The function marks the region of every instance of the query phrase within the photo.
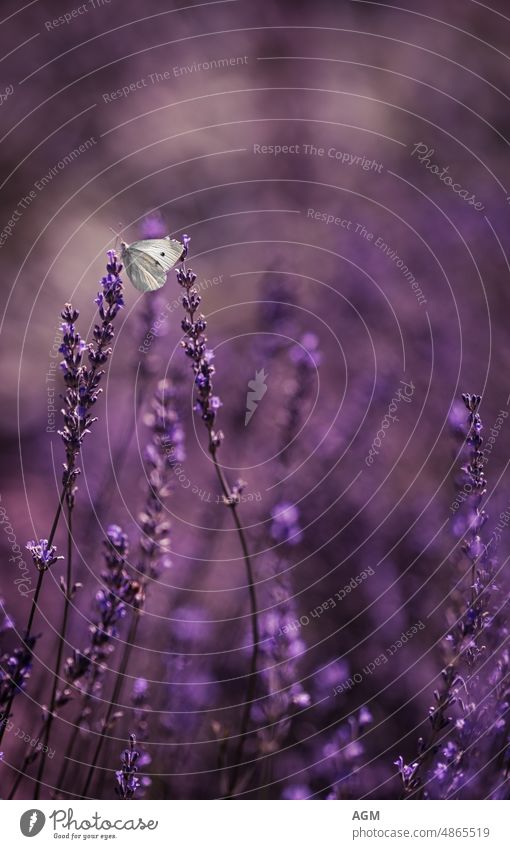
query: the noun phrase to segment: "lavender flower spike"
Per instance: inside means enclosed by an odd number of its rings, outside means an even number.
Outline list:
[[[148,483],[148,489],[144,509],[139,516],[141,530],[140,545],[143,554],[138,569],[144,577],[143,586],[150,580],[156,580],[161,572],[161,566],[169,566],[170,525],[166,518],[165,502],[171,492],[171,480],[175,466],[185,460],[184,433],[178,416],[173,408],[174,391],[169,380],[163,380],[159,383],[153,399],[150,412],[146,415],[144,421],[152,429],[151,440],[146,447],[145,461]]]
[[[39,571],[44,572],[58,561],[64,559],[63,556],[56,556],[56,547],[53,545],[48,545],[48,540],[44,539],[40,539],[38,542],[34,541],[27,542],[26,547],[30,552],[34,563]]]
[[[139,603],[140,585],[137,581],[130,578],[125,568],[125,563],[129,550],[128,539],[119,526],[113,524],[107,528],[107,538],[104,543],[104,555],[106,567],[101,574],[103,585],[95,594],[95,615],[90,630],[91,635],[89,645],[82,652],[74,651],[73,656],[67,660],[65,667],[65,676],[68,687],[59,695],[64,704],[69,698],[72,687],[82,691],[86,699],[99,696],[102,688],[102,680],[106,667],[106,661],[115,648],[115,644],[119,634],[118,628],[120,622],[125,616],[128,608]]]
[[[139,753],[134,747],[136,742],[135,735],[131,733],[129,741],[129,747],[124,750],[121,755],[121,769],[116,772],[116,778],[118,786],[116,789],[120,798],[126,800],[134,798],[136,792],[140,786],[140,781],[136,774],[138,770],[137,763],[139,757]]]
[[[185,353],[192,361],[197,397],[194,410],[200,414],[209,432],[209,445],[210,451],[215,451],[221,444],[223,437],[222,432],[213,430],[217,411],[221,405],[221,401],[213,392],[212,378],[215,372],[215,368],[212,362],[214,355],[213,351],[207,348],[207,339],[205,335],[207,324],[203,314],[196,315],[201,301],[200,295],[194,287],[196,276],[194,272],[181,266],[177,270],[177,282],[186,290],[181,300],[186,314],[180,325],[186,337],[181,343]],[[189,242],[188,237],[182,236],[186,249]]]
[[[89,432],[95,420],[90,413],[101,392],[99,385],[104,372],[102,368],[106,363],[111,353],[110,344],[114,336],[113,321],[124,304],[123,295],[123,285],[119,275],[123,266],[117,262],[115,251],[108,251],[107,274],[101,280],[102,289],[98,293],[95,302],[98,306],[100,322],[96,324],[93,333],[93,342],[85,345],[75,327],[79,312],[67,303],[61,314],[63,321],[63,340],[59,350],[63,357],[61,367],[67,388],[64,397],[64,428],[59,433],[66,449],[66,461],[64,465],[63,483],[69,508],[73,506],[76,479],[79,474],[76,464],[76,459],[81,449],[85,434]],[[88,365],[82,361],[87,351]]]

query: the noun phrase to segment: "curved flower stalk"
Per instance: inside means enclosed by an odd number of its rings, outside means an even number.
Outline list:
[[[490,655],[487,647],[493,642],[495,651],[501,645],[496,635],[491,633],[494,620],[491,597],[496,587],[494,579],[497,563],[488,543],[482,538],[482,530],[488,519],[484,506],[487,485],[484,472],[483,438],[481,434],[483,427],[479,412],[481,395],[462,395],[468,414],[468,432],[465,442],[466,460],[461,469],[460,491],[468,493],[462,566],[467,587],[456,595],[455,621],[445,640],[447,663],[442,672],[442,687],[434,693],[435,704],[429,711],[430,730],[428,740],[420,738],[417,759],[407,765],[401,756],[396,762],[402,780],[404,795],[410,798],[416,796],[447,798],[455,797],[480,777],[480,769],[475,768],[476,762],[483,763],[487,747],[487,735],[494,703],[490,681]]]
[[[151,430],[151,437],[145,452],[145,460],[147,479],[147,492],[144,508],[139,517],[141,531],[140,542],[140,557],[138,565],[139,585],[138,599],[131,612],[130,626],[123,653],[115,678],[114,688],[102,726],[83,792],[86,796],[112,720],[120,714],[114,714],[119,702],[133,647],[136,642],[140,619],[145,606],[147,588],[150,582],[158,579],[163,568],[170,566],[170,530],[165,503],[171,493],[174,467],[185,459],[184,433],[175,408],[175,394],[170,380],[161,380],[156,389],[150,411],[144,420]]]
[[[65,498],[67,509],[67,562],[66,579],[61,581],[64,597],[64,605],[54,671],[51,695],[43,730],[43,747],[48,745],[56,707],[59,676],[66,636],[72,590],[72,524],[75,502],[76,482],[80,472],[77,462],[85,436],[96,420],[92,412],[102,391],[100,383],[104,373],[104,369],[112,350],[110,346],[114,336],[113,322],[123,305],[123,286],[120,276],[121,267],[114,251],[108,251],[107,274],[101,279],[101,288],[95,300],[98,307],[99,320],[94,327],[93,340],[88,345],[84,342],[75,326],[80,313],[68,303],[62,312],[62,343],[59,350],[63,357],[61,365],[66,389],[63,399],[64,405],[62,412],[64,422],[63,429],[58,432],[63,442],[66,456],[62,480],[63,487],[60,509]],[[46,759],[41,757],[36,784],[35,798],[38,798],[45,767]]]
[[[57,698],[57,702],[60,706],[70,700],[73,691],[80,693],[82,700],[80,712],[74,723],[74,730],[68,744],[57,786],[62,787],[67,770],[67,766],[80,731],[91,717],[94,701],[101,697],[103,690],[103,681],[108,659],[115,648],[115,644],[119,636],[119,628],[129,609],[139,603],[141,590],[140,583],[130,577],[126,569],[129,546],[127,537],[119,526],[113,525],[108,528],[104,548],[105,568],[101,574],[103,584],[97,592],[94,600],[95,614],[90,630],[90,642],[83,652],[74,651],[72,657],[67,660],[64,671],[66,685]]]
[[[191,269],[186,269],[185,262],[190,240],[185,234],[182,238],[185,248],[183,265],[177,269],[177,282],[184,290],[181,300],[185,314],[181,324],[184,335],[182,345],[185,355],[191,360],[196,394],[195,411],[200,415],[208,434],[208,447],[223,495],[224,503],[230,508],[239,539],[246,568],[248,589],[250,601],[250,615],[252,634],[251,661],[234,765],[230,782],[231,793],[235,785],[238,767],[241,761],[250,719],[252,704],[255,696],[257,668],[260,636],[259,632],[257,598],[253,569],[246,539],[239,515],[239,501],[243,484],[239,481],[231,488],[218,461],[218,452],[224,437],[222,431],[216,428],[216,417],[222,402],[214,392],[212,379],[215,373],[215,368],[213,364],[214,353],[207,345],[206,329],[207,325],[204,315],[198,312],[201,301],[200,294],[195,286],[196,276]]]
[[[44,557],[49,552],[55,553],[53,542],[64,504],[67,506],[67,577],[61,583],[64,594],[64,606],[56,658],[50,702],[41,730],[45,745],[48,745],[56,705],[58,681],[66,635],[70,600],[73,593],[71,560],[72,544],[71,518],[75,500],[76,482],[79,472],[76,461],[81,449],[84,437],[95,420],[89,413],[97,401],[101,390],[99,386],[111,350],[110,345],[114,335],[112,322],[123,305],[123,286],[119,276],[122,266],[118,264],[115,252],[108,251],[107,275],[101,279],[101,288],[94,302],[98,305],[100,322],[95,325],[93,340],[88,346],[82,339],[75,326],[80,313],[67,303],[61,314],[62,322],[62,343],[59,350],[63,357],[61,366],[66,386],[63,411],[64,427],[59,433],[64,444],[66,458],[63,471],[61,495],[48,539],[28,543],[27,548],[31,551],[33,560],[38,572],[38,579],[24,636],[25,647],[30,646],[32,629],[45,573],[58,558],[54,558],[51,563]],[[35,794],[37,799],[44,769],[45,759],[41,759]],[[24,767],[39,755],[39,751],[31,751],[25,758]],[[12,691],[7,711],[9,714],[16,691]],[[0,743],[5,729],[4,725],[0,730]],[[17,780],[10,795],[16,790],[19,780]],[[86,354],[89,364],[83,360]]]
[[[271,509],[270,537],[276,545],[275,555],[269,555],[269,567],[272,579],[269,585],[267,609],[261,616],[261,649],[265,662],[261,675],[266,696],[257,705],[256,711],[260,726],[257,733],[259,754],[266,755],[275,752],[280,748],[289,732],[293,715],[296,711],[310,706],[311,697],[298,682],[299,656],[304,652],[304,644],[299,628],[294,627],[299,615],[292,599],[292,588],[288,573],[288,557],[292,548],[301,542],[303,537],[299,507],[285,497],[289,489],[284,482],[280,487],[283,491],[278,502]],[[291,464],[293,441],[302,424],[305,403],[311,392],[314,372],[321,359],[318,339],[314,334],[308,333],[301,338],[301,344],[293,344],[288,350],[288,375],[285,382],[288,392],[279,434],[278,473],[285,479]],[[270,780],[272,760],[268,757],[263,765],[264,783]]]
[[[161,293],[157,292],[142,300],[137,331],[137,342],[129,362],[128,370],[132,375],[132,383],[136,388],[135,399],[128,398],[125,412],[119,415],[119,430],[111,447],[111,462],[105,463],[94,497],[94,503],[88,511],[82,532],[84,541],[89,539],[93,542],[98,517],[105,516],[113,499],[113,488],[123,467],[123,461],[130,449],[140,416],[141,411],[145,408],[148,396],[151,392],[151,383],[158,369],[159,357],[152,352],[152,343],[154,339],[153,329],[162,305],[157,296]]]

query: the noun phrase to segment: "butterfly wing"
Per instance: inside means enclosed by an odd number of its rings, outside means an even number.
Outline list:
[[[139,251],[148,256],[161,266],[166,273],[176,264],[182,255],[184,248],[182,244],[176,240],[169,237],[162,239],[151,239],[143,240],[132,243],[129,247],[131,251]]]
[[[181,243],[166,236],[166,239],[141,240],[123,248],[122,256],[128,276],[135,287],[142,292],[159,290],[165,283],[167,274],[180,258],[184,249]]]
[[[163,270],[151,265],[143,255],[139,257],[132,257],[130,256],[125,258],[125,264],[126,272],[128,276],[135,288],[142,292],[155,291],[161,288],[166,283],[166,274]]]

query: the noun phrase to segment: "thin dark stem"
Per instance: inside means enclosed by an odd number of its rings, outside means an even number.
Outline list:
[[[38,578],[36,587],[27,624],[22,641],[28,649],[28,642],[32,634],[33,623],[38,604],[45,572],[45,570],[40,569],[38,573]],[[53,522],[48,541],[48,547],[51,547],[58,525],[67,488],[63,487],[58,506]],[[3,717],[8,718],[10,715],[14,699],[18,689],[13,688],[6,706]],[[3,721],[0,731],[0,744],[2,742],[7,723]]]
[[[131,620],[130,627],[125,646],[121,662],[117,671],[112,696],[108,705],[107,711],[101,725],[101,730],[92,761],[90,765],[86,781],[81,796],[86,797],[98,762],[109,726],[114,708],[118,706],[121,692],[129,662],[133,644],[136,638],[137,631],[140,618],[140,610],[135,609]]]
[[[53,684],[49,709],[45,724],[44,737],[36,783],[34,799],[39,799],[42,780],[46,763],[46,759],[43,755],[44,750],[49,744],[50,737],[54,716],[62,657],[66,637],[72,587],[72,550],[73,546],[72,529],[72,507],[68,505],[67,516],[67,562],[65,596],[62,620],[53,677]]]
[[[209,451],[213,460],[215,469],[226,503],[231,509],[242,550],[246,568],[247,580],[250,601],[252,636],[252,652],[250,670],[247,681],[246,695],[242,715],[238,743],[230,783],[231,794],[235,787],[239,767],[242,759],[249,723],[252,703],[255,696],[258,653],[259,647],[258,611],[256,591],[252,566],[245,534],[239,517],[236,493],[232,491],[229,485],[217,458],[217,450],[219,442],[213,431],[214,416],[204,414],[203,418],[209,435]],[[193,292],[194,276],[186,278],[186,265],[184,257],[180,281],[186,290],[188,303],[182,302],[189,318],[190,329],[194,327],[196,312],[200,298],[195,306],[189,292]],[[201,330],[198,335],[204,345],[206,340]],[[194,369],[196,375],[199,371],[195,361]],[[207,413],[210,413],[209,404],[209,397],[207,403]],[[209,396],[211,391],[211,386],[208,387]]]
[[[26,754],[20,770],[8,796],[8,801],[13,799],[22,780],[25,776],[26,769],[35,759],[38,753],[32,750]],[[36,739],[40,737],[44,729],[44,720],[36,737]]]
[[[451,688],[453,680],[455,676],[455,665],[451,664],[448,668],[448,676],[445,681],[445,685],[438,704],[436,708],[436,712],[434,716],[435,723],[432,728],[429,738],[423,750],[414,761],[418,765],[415,775],[419,782],[417,787],[409,791],[402,794],[401,798],[406,799],[421,799],[423,795],[424,787],[421,776],[425,773],[431,760],[437,751],[441,743],[450,732],[450,721],[446,716],[446,712],[451,703]]]
[[[84,698],[84,703],[74,726],[73,732],[68,744],[64,757],[61,770],[57,782],[57,788],[61,789],[64,781],[71,756],[72,755],[81,724],[86,714],[86,710],[90,700],[90,693]]]
[[[38,581],[32,604],[32,605],[25,633],[24,642],[27,642],[31,635],[34,617],[36,612],[43,579],[45,573],[44,569],[39,571]],[[54,519],[48,540],[48,548],[52,545],[62,510],[64,500],[66,493],[66,489],[64,485],[60,498],[58,506]]]
[[[246,568],[249,594],[250,599],[252,638],[252,650],[251,661],[237,747],[235,757],[235,763],[230,782],[230,793],[234,789],[243,754],[246,735],[248,728],[252,704],[255,693],[257,666],[259,646],[258,607],[252,564],[243,527],[240,520],[236,502],[232,498],[232,494],[217,458],[215,445],[210,441],[210,451],[214,465],[224,496],[231,510],[236,528],[240,541]]]

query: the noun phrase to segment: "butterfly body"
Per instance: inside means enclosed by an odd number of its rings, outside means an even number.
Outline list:
[[[184,251],[183,245],[178,241],[167,236],[166,238],[141,240],[129,244],[121,242],[121,255],[127,275],[135,287],[142,292],[159,290],[165,283],[167,274],[180,259]]]

